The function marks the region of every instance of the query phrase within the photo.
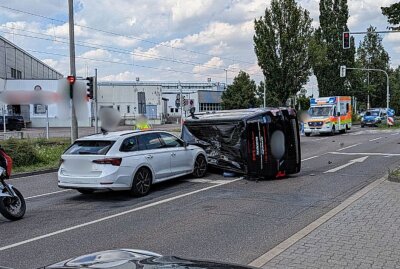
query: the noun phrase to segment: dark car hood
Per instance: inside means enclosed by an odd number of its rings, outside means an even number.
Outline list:
[[[160,268],[191,269],[197,268],[226,269],[230,268],[235,269],[239,269],[252,268],[243,266],[206,261],[196,260],[189,260],[171,256],[162,256],[158,254],[139,250],[121,249],[119,250],[109,250],[86,255],[71,259],[52,265],[46,267],[43,269],[76,269],[81,268],[98,269],[102,268],[103,269],[111,268],[116,269],[151,269]]]

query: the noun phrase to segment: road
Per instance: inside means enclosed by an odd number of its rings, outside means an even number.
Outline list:
[[[123,193],[98,193],[86,196],[73,191],[57,189],[56,173],[10,180],[27,198],[27,213],[25,219],[12,223],[0,217],[0,265],[15,268],[34,268],[86,253],[113,248],[132,248],[148,250],[164,254],[248,264],[340,203],[354,193],[400,164],[400,130],[379,131],[374,129],[355,128],[346,135],[302,137],[302,172],[282,180],[260,181],[250,181],[234,178],[225,178],[216,174],[210,174],[203,180],[195,180],[189,177],[157,185],[148,196],[134,199]]]

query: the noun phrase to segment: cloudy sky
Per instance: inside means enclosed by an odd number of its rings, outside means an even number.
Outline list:
[[[262,74],[257,65],[252,42],[254,18],[262,16],[270,1],[265,0],[75,0],[75,16],[76,60],[78,76],[92,75],[94,68],[98,68],[100,80],[134,80],[139,76],[140,80],[175,81],[205,81],[210,78],[214,81],[224,82],[227,74],[229,84],[240,69],[248,72],[258,83],[262,78]],[[0,0],[0,34],[64,74],[69,74],[68,20],[68,11],[67,0],[28,0],[8,1]],[[349,24],[350,31],[364,31],[370,24],[381,30],[386,30],[387,25],[386,18],[381,15],[380,7],[389,5],[398,1],[392,0],[349,0],[350,17]],[[391,57],[391,66],[398,66],[400,62],[400,33],[383,36],[384,45]],[[318,0],[298,0],[301,6],[309,10],[314,20],[313,25],[318,27]],[[314,87],[315,80],[311,80],[308,87]],[[357,44],[362,36],[357,36]]]

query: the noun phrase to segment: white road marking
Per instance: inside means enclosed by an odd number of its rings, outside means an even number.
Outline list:
[[[186,182],[197,183],[205,183],[216,184],[225,183],[229,183],[233,180],[226,179],[222,179],[216,180],[209,179],[195,178],[196,179],[191,179],[185,180]]]
[[[371,156],[400,156],[400,154],[392,153],[355,153],[337,152],[327,152],[330,154],[341,155],[358,156],[366,155]]]
[[[23,245],[43,239],[47,238],[81,228],[112,219],[129,214],[135,212],[152,207],[163,204],[185,197],[214,188],[231,183],[243,179],[241,178],[236,178],[236,179],[206,187],[198,190],[172,197],[155,202],[142,206],[135,208],[119,213],[88,222],[60,230],[46,234],[12,244],[0,247],[0,251],[2,251],[14,248]]]
[[[395,133],[390,135],[393,135],[391,136],[399,135],[399,133]]]
[[[67,192],[68,191],[72,191],[69,189],[65,190],[63,190],[47,193],[38,195],[27,197],[24,199],[27,200],[40,197],[47,196],[59,193]]]
[[[369,156],[365,156],[363,157],[352,160],[351,159],[348,163],[337,167],[329,170],[323,173],[331,173],[336,172],[344,168],[356,163],[360,163],[365,161],[368,157]]]
[[[373,139],[369,140],[370,142],[382,139],[384,137],[380,137]]]
[[[301,160],[304,161],[305,161],[313,159],[318,157],[320,156],[314,156]]]
[[[344,201],[336,207],[313,222],[290,237],[279,244],[275,247],[256,259],[247,265],[260,268],[266,265],[270,261],[276,257],[312,232],[352,204],[362,197],[381,183],[386,180],[387,176],[385,176],[368,185],[351,196]]]
[[[325,138],[314,139],[314,141],[319,141],[329,139],[327,138],[329,137]]]
[[[336,151],[341,151],[347,149],[352,148],[356,146],[361,145],[361,143],[358,143],[356,144],[342,148]]]

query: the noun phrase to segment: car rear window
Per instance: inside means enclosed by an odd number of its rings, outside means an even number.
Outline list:
[[[95,140],[91,141],[77,141],[71,146],[66,150],[64,154],[75,155],[103,155],[107,154],[107,153],[114,143],[116,141],[100,141]]]

